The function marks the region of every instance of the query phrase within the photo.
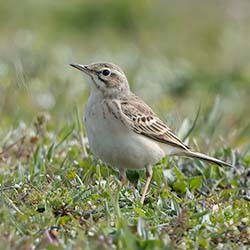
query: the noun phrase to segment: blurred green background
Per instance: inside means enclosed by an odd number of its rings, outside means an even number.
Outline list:
[[[204,138],[213,135],[213,131],[222,138],[233,138],[228,143],[236,147],[249,140],[250,82],[250,6],[249,0],[238,0],[205,1],[191,0],[186,1],[140,0],[113,1],[109,0],[95,1],[86,0],[56,1],[40,0],[0,1],[0,116],[1,136],[10,128],[26,124],[31,125],[39,113],[44,112],[50,115],[52,124],[61,126],[72,121],[76,105],[82,113],[89,91],[87,81],[79,72],[69,67],[69,63],[89,63],[95,61],[111,61],[123,67],[129,79],[133,91],[147,101],[163,119],[168,120],[169,125],[176,131],[182,124],[186,117],[188,122],[194,120],[199,108],[201,109],[194,133],[202,131]],[[238,139],[234,141],[235,133]],[[211,130],[211,124],[215,124]]]

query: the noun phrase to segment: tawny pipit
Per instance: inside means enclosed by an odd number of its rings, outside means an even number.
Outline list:
[[[91,92],[85,110],[85,120],[88,139],[91,150],[103,161],[109,165],[119,170],[122,181],[126,180],[126,169],[141,169],[146,168],[146,174],[147,178],[140,202],[143,203],[152,177],[152,166],[161,160],[165,155],[179,155],[188,156],[196,158],[220,165],[231,165],[225,162],[200,153],[194,152],[177,137],[168,127],[152,110],[145,102],[131,92],[128,81],[123,71],[117,66],[111,63],[103,62],[98,62],[87,65],[75,64],[69,64],[87,74],[91,79]]]

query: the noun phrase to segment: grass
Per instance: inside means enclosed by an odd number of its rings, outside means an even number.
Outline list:
[[[1,208],[0,212],[1,220],[1,243],[9,249],[100,249],[167,249],[191,249],[195,248],[206,249],[218,246],[232,248],[250,243],[249,199],[249,170],[250,156],[227,147],[222,148],[218,151],[212,151],[212,155],[233,163],[233,168],[221,168],[185,158],[166,158],[154,167],[153,180],[144,205],[140,205],[140,195],[145,180],[144,171],[128,171],[129,184],[122,187],[119,182],[117,173],[97,160],[90,152],[86,143],[88,157],[83,147],[79,125],[81,121],[76,113],[74,122],[58,130],[52,128],[49,120],[44,116],[38,116],[34,123],[33,127],[25,127],[23,124],[9,132],[2,141],[2,150],[0,154],[1,176]]]
[[[60,4],[47,1],[14,1],[1,2],[0,15],[0,55],[0,249],[139,249],[248,249],[250,244],[250,191],[250,153],[249,86],[250,82],[249,67],[249,29],[250,25],[249,4],[246,0],[233,1],[212,1],[202,2],[190,0],[185,3],[166,1],[116,1],[106,0],[96,5],[93,1],[61,0]],[[132,89],[148,103],[186,143],[196,150],[232,163],[232,168],[211,165],[183,157],[166,157],[154,167],[152,182],[144,206],[139,203],[145,179],[145,171],[127,171],[129,182],[125,187],[120,185],[117,172],[106,166],[92,155],[85,137],[83,117],[84,107],[89,91],[87,83],[80,74],[69,67],[69,63],[87,63],[99,60],[113,61],[125,69]]]

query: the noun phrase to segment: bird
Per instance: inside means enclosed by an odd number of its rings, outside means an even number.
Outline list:
[[[69,65],[79,70],[89,77],[90,90],[90,94],[85,107],[85,125],[90,148],[93,153],[106,164],[118,170],[120,174],[120,179],[123,184],[126,180],[126,170],[129,169],[135,170],[146,169],[146,180],[141,197],[140,201],[143,205],[152,177],[152,166],[157,163],[166,156],[184,156],[191,157],[214,164],[221,166],[232,166],[229,163],[194,151],[179,138],[156,114],[143,100],[131,91],[128,80],[123,70],[118,66],[110,62],[96,62],[84,65],[75,63]]]

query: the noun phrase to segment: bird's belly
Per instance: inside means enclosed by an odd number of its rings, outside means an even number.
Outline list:
[[[164,156],[164,152],[157,143],[150,139],[141,135],[139,135],[132,131],[123,124],[118,120],[113,117],[105,117],[100,113],[93,116],[89,116],[86,120],[86,125],[90,148],[101,160],[115,168],[122,169],[139,169],[144,168],[148,165],[151,165],[156,163]]]

